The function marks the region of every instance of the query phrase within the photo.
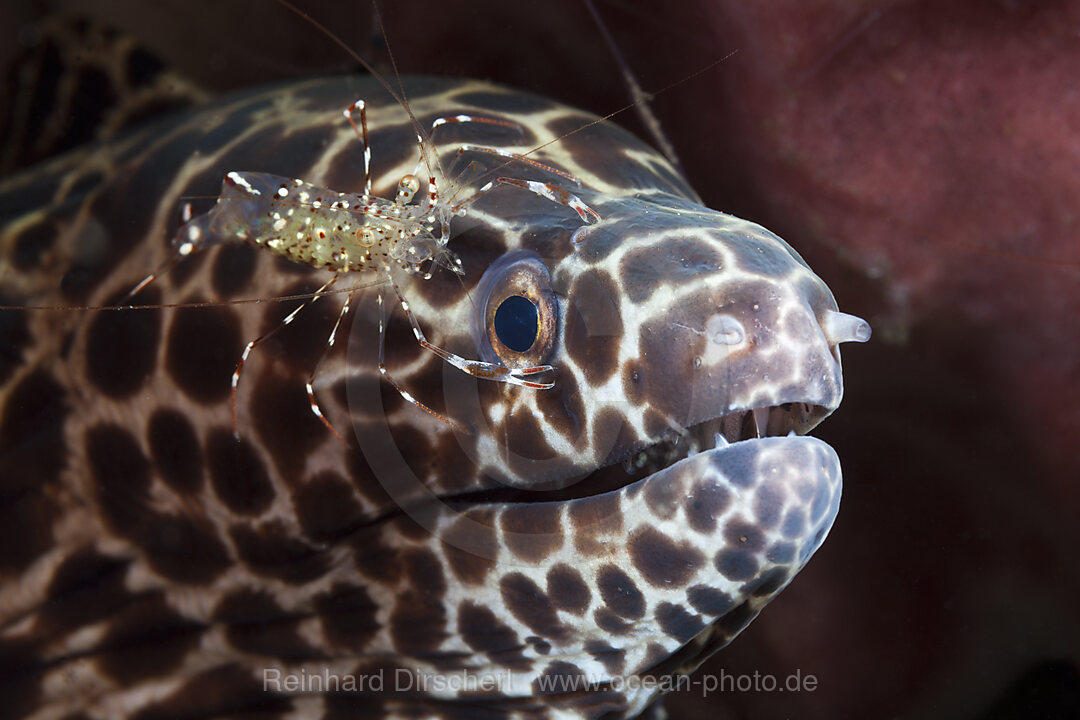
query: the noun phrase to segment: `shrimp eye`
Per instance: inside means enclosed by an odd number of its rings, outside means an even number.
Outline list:
[[[494,327],[496,338],[505,346],[516,353],[524,353],[530,350],[538,338],[540,327],[537,306],[529,299],[520,295],[512,295],[505,298],[499,305],[494,314]]]
[[[515,249],[491,264],[477,285],[474,296],[477,312],[472,325],[473,338],[482,359],[514,368],[534,366],[548,363],[555,351],[558,336],[559,308],[547,266],[535,253]]]
[[[411,174],[407,174],[400,179],[398,187],[398,197],[405,202],[409,202],[418,191],[420,186],[419,178]]]

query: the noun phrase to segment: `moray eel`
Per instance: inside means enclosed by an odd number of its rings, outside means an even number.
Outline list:
[[[421,125],[457,112],[509,120],[521,127],[463,125],[441,129],[436,148],[450,167],[465,144],[533,154],[498,169],[502,175],[564,184],[603,218],[587,226],[565,206],[513,187],[498,188],[453,222],[449,248],[461,259],[464,277],[443,268],[402,288],[427,338],[459,356],[514,365],[551,364],[554,388],[539,390],[470,378],[418,346],[399,308],[391,306],[385,363],[407,392],[461,427],[455,428],[403,400],[378,374],[378,288],[359,287],[335,349],[319,363],[344,294],[323,297],[252,352],[237,397],[237,442],[230,419],[230,377],[246,342],[277,327],[297,303],[271,299],[314,291],[328,275],[245,244],[227,243],[185,258],[134,297],[140,311],[73,309],[114,304],[171,254],[183,198],[208,207],[229,170],[266,171],[341,190],[360,191],[364,150],[340,114],[359,96],[368,102],[375,193],[387,198],[417,160],[416,137],[401,108],[368,78],[338,78],[249,92],[103,145],[75,151],[0,185],[0,291],[4,309],[0,407],[0,696],[7,712],[31,718],[204,717],[252,712],[275,717],[632,718],[649,708],[665,687],[729,642],[789,583],[825,539],[839,507],[842,473],[832,448],[805,434],[838,406],[843,391],[838,343],[868,338],[868,325],[838,311],[830,291],[789,245],[753,223],[708,209],[662,157],[621,129],[553,101],[478,82],[409,78],[408,97]],[[510,296],[533,300],[532,342],[504,341],[494,317]],[[312,414],[303,383],[318,365],[313,388],[343,444]],[[475,152],[475,158],[463,190],[506,159]],[[354,272],[343,279],[360,286],[372,278]]]

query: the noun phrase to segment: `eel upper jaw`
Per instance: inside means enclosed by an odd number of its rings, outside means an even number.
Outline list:
[[[789,402],[773,406],[762,406],[745,409],[736,409],[707,421],[696,424],[680,432],[673,432],[660,442],[637,451],[636,456],[653,455],[665,451],[670,456],[679,455],[678,446],[683,445],[681,453],[684,457],[700,452],[723,448],[732,443],[753,441],[765,437],[777,437],[806,434],[832,411],[817,405],[801,402]]]
[[[476,503],[499,502],[540,502],[573,500],[619,490],[662,472],[699,453],[722,453],[735,445],[751,444],[766,438],[777,439],[790,437],[791,441],[800,442],[807,433],[834,410],[808,402],[790,402],[777,405],[732,410],[727,413],[688,427],[672,428],[655,442],[632,449],[621,456],[611,458],[608,464],[595,469],[571,484],[556,488],[534,489],[504,488],[500,490],[465,494],[454,499]]]
[[[824,346],[819,358],[828,375],[832,375],[831,392],[818,396],[817,400],[782,400],[776,404],[729,408],[727,412],[684,428],[673,426],[663,438],[632,451],[621,461],[625,472],[636,477],[623,479],[627,484],[670,467],[681,460],[700,452],[722,452],[735,443],[752,443],[768,437],[804,437],[839,406],[842,395],[842,381],[838,345],[847,342],[867,343],[871,333],[869,324],[861,318],[827,308],[819,317]],[[602,468],[594,474],[603,474],[607,470]],[[809,392],[808,387],[794,393]]]

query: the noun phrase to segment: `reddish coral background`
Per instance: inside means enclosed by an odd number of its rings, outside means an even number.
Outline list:
[[[842,309],[871,319],[876,337],[866,346],[844,347],[848,395],[840,411],[816,432],[839,450],[847,482],[841,512],[832,535],[804,573],[732,646],[711,660],[703,672],[813,674],[819,683],[812,693],[679,693],[667,701],[675,718],[990,717],[1080,717],[1080,574],[1075,556],[1080,543],[1080,328],[1080,3],[1073,1],[694,0],[662,9],[658,3],[602,2],[598,6],[635,74],[649,91],[685,81],[657,95],[653,107],[707,204],[756,220],[785,237],[832,286]],[[626,104],[620,75],[582,3],[447,2],[385,3],[386,38],[403,71],[487,77],[604,113]],[[88,12],[138,35],[171,63],[215,90],[348,68],[351,62],[327,39],[273,2],[53,3]],[[302,7],[387,69],[383,43],[374,37],[370,5],[313,0]],[[16,3],[4,10],[18,22],[33,22],[35,6]],[[641,132],[631,110],[617,118]],[[735,56],[690,77],[735,50]]]

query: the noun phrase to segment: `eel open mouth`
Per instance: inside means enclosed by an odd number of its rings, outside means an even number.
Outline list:
[[[578,483],[558,492],[560,497],[547,497],[543,499],[564,499],[602,493],[631,484],[696,454],[725,448],[730,444],[767,437],[784,437],[792,434],[805,435],[829,414],[829,410],[821,406],[802,402],[791,402],[778,405],[737,410],[680,430],[673,428],[658,442],[634,450],[620,461],[595,471]]]
[[[732,412],[687,428],[684,432],[673,431],[660,442],[638,450],[623,461],[623,468],[628,473],[634,473],[638,468],[652,466],[653,470],[661,469],[695,453],[715,449],[732,443],[764,437],[786,436],[792,433],[803,435],[819,423],[828,413],[824,407],[798,402]]]
[[[571,500],[598,495],[631,485],[699,453],[722,450],[733,444],[769,437],[804,436],[831,412],[822,406],[804,402],[790,402],[777,405],[737,410],[686,428],[672,428],[654,443],[633,449],[625,455],[577,480],[558,489],[545,489],[504,487],[460,494],[444,500],[455,506],[495,503],[529,503]]]

